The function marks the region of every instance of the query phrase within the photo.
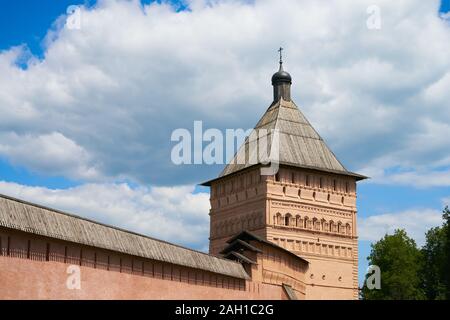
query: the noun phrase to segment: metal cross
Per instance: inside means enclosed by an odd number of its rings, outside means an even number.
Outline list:
[[[284,50],[281,46],[278,51],[280,55],[280,61],[279,62],[281,66],[282,63],[282,51]]]

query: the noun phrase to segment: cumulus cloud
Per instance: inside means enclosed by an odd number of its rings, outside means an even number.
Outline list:
[[[143,187],[132,188],[127,184],[86,184],[68,189],[50,189],[43,187],[33,187],[7,182],[0,181],[0,193],[61,210],[100,222],[126,229],[171,242],[188,246],[201,250],[207,251],[209,230],[209,194],[203,193],[193,193],[194,186],[160,187],[147,188]]]
[[[420,170],[416,171],[412,169],[408,170],[410,171],[406,171],[389,174],[385,174],[382,170],[378,170],[370,171],[373,173],[374,181],[379,184],[392,184],[406,186],[414,186],[420,188],[450,186],[450,169],[438,170],[432,171],[426,170],[424,171]]]
[[[177,128],[192,128],[194,120],[203,120],[205,128],[251,128],[271,102],[270,76],[276,69],[276,48],[281,45],[285,48],[285,65],[294,78],[293,96],[303,111],[349,169],[370,174],[373,170],[389,176],[393,168],[419,170],[432,173],[443,166],[450,166],[448,135],[450,116],[445,103],[450,100],[448,88],[450,63],[450,29],[447,19],[438,15],[439,1],[337,0],[324,4],[313,0],[223,1],[189,1],[190,10],[177,12],[168,3],[141,5],[139,1],[103,0],[93,7],[81,9],[81,29],[70,29],[60,18],[48,35],[43,60],[32,58],[23,70],[16,62],[24,59],[24,47],[11,48],[0,53],[0,155],[28,168],[48,175],[56,173],[100,183],[118,178],[153,184],[168,185],[198,182],[216,176],[221,168],[206,166],[174,166],[170,160],[171,132]],[[367,8],[374,4],[380,6],[381,30],[371,30],[366,27]],[[23,150],[34,141],[47,146],[39,156]]]
[[[15,132],[5,133],[0,133],[0,153],[9,158],[12,162],[21,164],[39,171],[45,171],[50,172],[55,175],[59,175],[74,178],[92,179],[98,177],[98,173],[89,154],[81,147],[74,142],[58,132],[54,132],[37,136],[31,135],[18,136]]]
[[[378,241],[386,234],[392,234],[395,229],[405,229],[409,236],[413,238],[420,247],[425,243],[425,234],[430,228],[438,226],[442,224],[442,212],[438,210],[426,209],[415,209],[413,210],[407,210],[399,212],[388,213],[366,217],[360,217],[358,223],[358,228],[359,240],[374,241]]]
[[[445,207],[446,206],[450,206],[450,197],[447,197],[442,200],[442,201]]]

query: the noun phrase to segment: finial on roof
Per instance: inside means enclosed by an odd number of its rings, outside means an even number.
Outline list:
[[[283,64],[282,57],[282,51],[285,49],[281,47],[280,47],[278,51],[280,56],[279,65],[280,63],[280,70],[282,70],[282,62]]]
[[[279,53],[280,58],[279,62],[280,66],[279,71],[274,74],[272,78],[272,84],[274,85],[282,83],[292,83],[292,79],[289,73],[285,71],[284,71],[282,66],[283,62],[282,51],[284,50],[281,46],[278,51]]]
[[[279,62],[279,70],[272,77],[272,84],[274,88],[274,101],[277,101],[283,98],[283,100],[290,101],[291,97],[290,96],[290,86],[292,83],[292,79],[289,73],[283,70],[283,58],[282,53],[284,49],[281,46],[278,50],[280,59]]]

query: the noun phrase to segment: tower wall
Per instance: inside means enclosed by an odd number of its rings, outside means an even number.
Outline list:
[[[267,227],[267,239],[301,256],[310,262],[310,267],[305,281],[307,285],[307,299],[358,299],[358,262],[356,220],[356,183],[355,178],[321,172],[305,170],[281,168],[277,176],[271,177],[267,180],[267,190],[269,223]]]
[[[217,255],[226,245],[226,240],[244,230],[251,231],[255,234],[264,238],[266,237],[267,214],[266,216],[267,198],[266,196],[267,192],[266,176],[260,176],[260,169],[251,169],[235,175],[226,177],[211,184],[211,189],[210,230],[210,246],[209,250],[210,254]]]
[[[306,299],[358,299],[358,262],[356,220],[356,179],[352,177],[311,170],[288,167],[281,167],[277,175],[258,178],[259,169],[254,170],[220,180],[212,185],[211,207],[211,232],[210,253],[217,255],[231,236],[242,230],[250,230],[267,240],[293,252],[309,261],[310,265],[305,277],[306,289]],[[243,177],[245,183],[236,190],[233,185]]]

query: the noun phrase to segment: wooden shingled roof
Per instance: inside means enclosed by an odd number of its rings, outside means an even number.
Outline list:
[[[300,260],[304,263],[309,264],[309,261],[296,254],[295,253],[284,248],[272,242],[262,238],[251,232],[246,230],[244,230],[227,240],[228,246],[223,249],[221,253],[229,252],[232,251],[227,248],[233,248],[237,240],[242,240],[240,243],[245,242],[249,245],[249,241],[256,241],[270,246],[288,254]],[[250,251],[254,251],[254,249],[250,248]],[[246,249],[249,247],[241,247]]]
[[[353,176],[359,180],[367,177],[350,172],[343,166],[312,126],[293,101],[287,101],[280,99],[269,107],[266,112],[256,125],[254,132],[258,132],[259,129],[267,129],[267,146],[269,151],[273,149],[273,145],[272,141],[274,136],[271,130],[276,130],[279,134],[279,157],[278,162],[283,165],[312,169]],[[256,155],[257,150],[249,150],[250,143],[255,141],[251,134],[240,148],[233,159],[224,169],[218,178],[235,173],[256,164],[273,162],[269,152],[265,152],[269,157],[258,158]],[[258,159],[257,163],[251,161],[251,159]],[[240,160],[245,158],[245,162]]]
[[[39,205],[27,202],[0,194],[0,227],[8,228],[43,236],[118,252],[131,255],[198,269],[241,279],[248,279],[249,277],[240,263],[217,257],[135,233],[110,226]]]

